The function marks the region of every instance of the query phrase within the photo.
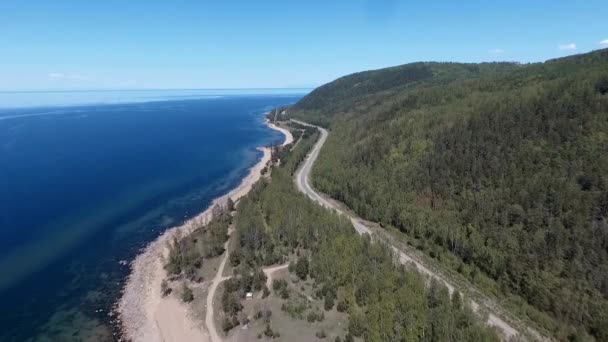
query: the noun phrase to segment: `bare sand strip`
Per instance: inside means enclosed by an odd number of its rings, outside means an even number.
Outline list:
[[[273,123],[270,123],[267,118],[266,121],[266,125],[272,129],[276,130],[284,134],[285,136],[285,140],[282,144],[281,146],[284,146],[289,144],[293,142],[294,140],[293,136],[290,131],[284,128],[278,126]]]
[[[162,297],[160,289],[162,280],[166,278],[166,272],[164,268],[164,260],[168,253],[167,245],[176,234],[184,235],[189,233],[196,227],[209,222],[212,215],[212,208],[216,205],[225,205],[229,197],[235,202],[248,193],[261,176],[261,172],[270,160],[271,154],[269,147],[257,148],[263,152],[263,157],[255,166],[251,168],[249,173],[242,181],[240,185],[225,195],[214,200],[208,209],[180,226],[169,229],[146,247],[142,253],[135,258],[131,265],[132,270],[117,306],[117,311],[122,324],[124,337],[133,342],[210,341],[209,335],[202,323],[192,318],[187,305],[170,296]],[[290,132],[265,122],[269,127],[286,135],[284,146],[294,140]]]

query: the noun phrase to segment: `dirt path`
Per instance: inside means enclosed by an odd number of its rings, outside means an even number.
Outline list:
[[[206,302],[206,311],[205,324],[209,333],[212,342],[220,342],[224,340],[218,333],[215,325],[213,299],[218,286],[222,282],[232,277],[230,276],[222,276],[225,265],[229,255],[227,251],[228,241],[225,246],[226,251],[223,257],[217,272],[209,289]],[[272,277],[274,273],[280,270],[288,268],[289,264],[287,263],[281,265],[266,267],[263,270],[267,278],[266,285],[270,290],[272,282]]]
[[[213,299],[220,283],[230,278],[230,276],[223,276],[224,269],[229,256],[228,247],[230,239],[224,245],[225,251],[215,276],[209,288],[206,300],[206,306],[205,325],[208,331],[211,341],[212,342],[220,342],[224,339],[219,335],[216,325],[215,327]],[[293,135],[287,130],[268,122],[265,122],[269,127],[282,133],[285,135],[285,139],[281,146],[287,145],[293,142]],[[280,269],[288,267],[288,264],[270,267],[263,270],[269,280],[274,272]],[[236,201],[247,193],[246,192],[238,194],[233,194],[232,198]]]
[[[343,210],[327,196],[317,192],[311,187],[309,179],[312,167],[317,158],[319,153],[327,138],[328,132],[323,128],[305,123],[297,120],[291,120],[299,124],[317,128],[321,135],[303,164],[298,170],[295,175],[295,181],[299,190],[321,205],[327,208],[332,209],[345,216],[349,217],[354,227],[359,234],[364,234],[373,235],[372,230],[364,224],[362,219],[349,212]],[[517,335],[522,335],[514,326],[496,314],[492,308],[499,306],[488,298],[482,302],[471,301],[471,308],[477,313],[481,307],[489,312],[487,322],[488,325],[497,327],[503,334],[506,341]],[[393,251],[397,254],[399,262],[403,264],[409,263],[413,263],[419,271],[444,283],[451,294],[455,289],[455,285],[442,275],[435,272],[425,265],[419,258],[404,251],[392,245]],[[527,332],[539,340],[548,340],[531,327],[527,327]]]
[[[266,281],[266,285],[269,290],[272,288],[272,277],[274,273],[280,270],[288,268],[289,264],[290,263],[286,263],[281,265],[273,266],[263,269],[263,271],[267,277]]]
[[[220,283],[230,278],[229,276],[222,276],[229,255],[228,251],[228,247],[230,240],[229,238],[224,247],[225,251],[218,269],[207,294],[206,303],[206,307],[205,324],[212,342],[221,342],[223,339],[219,335],[217,331],[217,327],[215,325],[213,300],[217,289]]]

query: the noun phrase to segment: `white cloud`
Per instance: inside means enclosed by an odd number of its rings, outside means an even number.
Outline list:
[[[87,78],[83,76],[76,74],[68,74],[53,72],[48,75],[48,77],[52,79],[67,80],[86,80]]]
[[[505,51],[504,50],[499,48],[497,48],[489,50],[489,53],[494,54],[503,54]]]
[[[599,44],[601,47],[608,47],[608,39],[607,39],[600,41]]]
[[[570,43],[568,44],[563,44],[558,47],[561,50],[576,50],[577,48],[575,43]]]

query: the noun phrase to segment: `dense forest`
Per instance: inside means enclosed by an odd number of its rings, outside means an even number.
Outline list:
[[[345,203],[363,217],[380,223],[388,230],[400,230],[412,245],[505,302],[561,340],[608,340],[608,49],[534,64],[498,63],[472,64],[444,63],[418,63],[346,76],[315,90],[288,111],[289,116],[330,128],[329,137],[313,170],[313,183],[318,189]]]
[[[263,291],[266,297],[270,290],[265,288],[265,275],[260,269],[264,266],[292,261],[294,266],[289,268],[303,280],[309,276],[314,280],[315,296],[324,301],[325,311],[334,308],[349,315],[349,323],[345,341],[360,337],[367,341],[498,341],[498,337],[493,330],[484,326],[457,292],[450,296],[446,288],[433,280],[428,287],[423,276],[396,263],[388,247],[357,234],[348,220],[318,205],[296,190],[292,175],[318,137],[318,133],[307,129],[302,136],[302,140],[290,152],[290,146],[278,151],[280,166],[273,166],[271,180],[262,180],[237,206],[234,237],[238,242],[235,250],[231,252],[230,260],[235,276],[228,280],[222,296],[222,302],[225,314],[224,330],[228,330],[239,324],[238,315],[245,293]],[[279,292],[286,287],[276,280],[272,287]],[[309,320],[322,319],[309,314]],[[272,329],[268,328],[267,335],[272,336]]]

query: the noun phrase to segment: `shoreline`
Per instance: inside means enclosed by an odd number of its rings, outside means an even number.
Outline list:
[[[168,254],[167,245],[176,234],[186,235],[194,228],[207,223],[211,219],[213,206],[225,204],[229,197],[235,202],[248,193],[256,182],[260,179],[262,169],[269,163],[271,156],[270,147],[257,147],[263,154],[261,160],[249,169],[249,173],[243,178],[238,186],[227,193],[213,200],[209,206],[202,212],[179,226],[170,228],[145,247],[142,253],[138,254],[131,263],[131,272],[127,279],[116,309],[121,326],[122,334],[126,339],[134,342],[139,341],[151,342],[188,341],[194,340],[209,341],[208,331],[202,322],[197,322],[191,317],[188,306],[177,299],[170,296],[162,297],[160,289],[162,280],[166,278],[163,260]],[[281,132],[285,137],[282,147],[294,141],[290,131],[279,127],[265,120],[264,124],[271,129]]]
[[[287,145],[293,142],[294,140],[293,136],[290,131],[284,128],[280,127],[273,123],[272,123],[267,119],[265,119],[265,123],[268,127],[272,129],[280,132],[285,135],[286,138],[282,145],[283,146]]]

